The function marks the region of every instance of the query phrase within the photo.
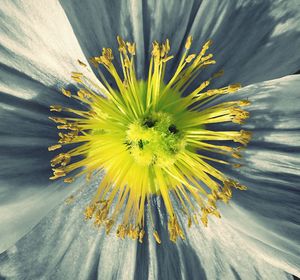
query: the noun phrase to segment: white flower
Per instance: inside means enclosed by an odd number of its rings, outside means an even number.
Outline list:
[[[1,136],[0,141],[0,249],[4,252],[0,256],[0,276],[16,279],[181,279],[231,279],[235,278],[248,279],[290,279],[286,272],[300,276],[299,218],[299,152],[300,80],[298,76],[285,76],[296,72],[300,66],[300,6],[297,0],[291,1],[138,1],[24,1],[2,0],[1,7],[0,125]],[[249,187],[246,192],[235,192],[232,201],[221,208],[222,220],[211,220],[208,228],[192,227],[186,231],[186,241],[170,244],[165,226],[165,210],[158,198],[155,218],[161,225],[158,230],[164,244],[159,245],[151,238],[147,238],[141,245],[129,240],[123,241],[87,225],[82,218],[82,211],[89,201],[97,184],[93,183],[81,193],[73,204],[67,205],[61,201],[86,184],[82,181],[67,186],[59,182],[48,182],[50,155],[46,148],[56,141],[56,133],[48,119],[48,105],[65,102],[65,98],[56,92],[63,86],[72,84],[69,73],[79,68],[77,58],[88,64],[87,58],[97,55],[102,47],[117,47],[115,40],[117,34],[137,43],[138,57],[138,73],[142,76],[149,59],[151,42],[155,40],[162,41],[168,37],[172,44],[172,54],[181,53],[186,37],[191,33],[194,38],[194,46],[198,48],[210,37],[214,42],[212,48],[218,67],[224,68],[226,74],[213,85],[218,86],[241,82],[244,87],[239,93],[242,99],[248,98],[252,103],[249,110],[252,116],[244,127],[253,132],[253,139],[244,153],[242,169],[226,168],[224,172]],[[204,74],[203,79],[207,78],[213,71],[208,69]],[[91,73],[91,79],[97,78]]]

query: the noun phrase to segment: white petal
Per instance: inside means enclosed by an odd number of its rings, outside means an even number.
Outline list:
[[[0,108],[0,160],[1,164],[0,175],[0,210],[2,214],[0,216],[0,252],[6,249],[13,244],[33,227],[45,215],[54,207],[65,198],[66,195],[73,190],[76,186],[66,186],[66,184],[54,183],[47,179],[51,176],[50,159],[55,155],[48,152],[47,147],[57,142],[57,132],[55,127],[48,118],[49,113],[49,106],[51,101],[61,103],[65,98],[56,91],[51,89],[19,72],[11,72],[11,69],[3,68],[0,72],[3,82],[0,82],[1,93]]]
[[[222,207],[223,216],[233,227],[244,235],[246,242],[252,244],[251,250],[272,264],[295,275],[300,276],[300,238],[299,234],[300,228],[300,210],[299,206],[300,196],[299,188],[300,176],[300,125],[299,121],[300,113],[300,77],[296,75],[246,87],[240,91],[239,98],[248,98],[253,102],[249,109],[251,116],[244,128],[253,131],[253,138],[249,145],[244,152],[243,167],[234,171],[229,171],[229,175],[247,186],[249,190],[244,192],[236,191],[229,206]]]
[[[220,79],[219,83],[225,84],[235,82],[239,82],[245,85],[256,82],[268,80],[294,73],[299,70],[300,60],[300,54],[297,47],[300,46],[300,6],[298,1],[284,1],[278,0],[262,1],[240,0],[238,1],[224,1],[220,3],[216,1],[203,1],[190,29],[190,33],[194,35],[195,42],[201,43],[205,40],[212,39],[214,43],[211,51],[215,56],[217,63],[216,68],[225,70],[224,78]]]
[[[170,278],[179,279],[181,274],[184,279],[193,279],[199,276],[199,279],[217,279],[221,276],[222,279],[292,279],[292,277],[281,270],[274,267],[259,258],[249,250],[250,246],[246,243],[240,233],[231,228],[231,226],[223,221],[215,218],[210,218],[208,227],[193,225],[187,229],[187,218],[181,219],[186,238],[186,241],[178,241],[175,247],[172,242],[168,241],[169,236],[166,230],[166,218],[164,226],[160,228],[160,234],[162,238],[162,244],[164,244],[161,249],[155,242],[151,241],[157,249],[158,267],[161,279],[166,279]],[[164,207],[159,207],[160,216],[164,213],[166,213]],[[169,270],[164,269],[164,267],[173,267],[177,269]],[[178,263],[180,263],[180,268],[178,269]],[[163,263],[159,263],[160,259]]]
[[[87,63],[65,15],[59,3],[55,1],[25,1],[3,1],[0,8],[1,18],[1,31],[0,42],[1,46],[0,87],[1,94],[0,107],[0,129],[1,133],[0,150],[1,169],[0,174],[0,207],[3,214],[0,218],[0,251],[5,250],[30,230],[45,215],[68,195],[76,186],[66,186],[58,183],[50,184],[49,177],[51,173],[49,161],[53,156],[47,151],[47,147],[57,142],[56,128],[48,119],[49,113],[49,106],[53,104],[63,104],[69,101],[69,107],[76,104],[60,94],[55,89],[70,82],[70,71],[81,71],[77,62],[77,58]],[[87,68],[83,72],[95,80],[94,76]]]
[[[46,279],[171,279],[216,279],[221,276],[225,279],[231,279],[235,277],[243,279],[292,279],[287,274],[248,254],[248,247],[243,243],[243,239],[228,226],[221,222],[212,222],[209,228],[193,227],[187,231],[188,240],[184,242],[179,241],[176,245],[170,241],[165,227],[166,214],[165,210],[155,203],[154,218],[157,222],[156,226],[162,239],[162,244],[158,245],[150,233],[146,235],[142,244],[127,239],[123,240],[117,239],[114,232],[106,236],[103,228],[95,229],[91,222],[84,222],[83,211],[95,191],[97,184],[88,188],[84,187],[84,192],[75,196],[75,202],[69,205],[63,204],[46,218],[31,232],[22,239],[13,247],[0,256],[0,271],[1,275],[15,279],[20,279],[25,276],[31,279],[39,278]],[[152,227],[148,223],[148,228]]]
[[[0,256],[0,275],[15,279],[19,279],[25,276],[31,279],[41,278],[44,279],[107,279],[134,279],[134,273],[136,261],[136,242],[128,241],[124,241],[117,238],[115,234],[105,235],[105,230],[95,228],[92,221],[85,222],[83,213],[85,208],[89,203],[98,185],[98,180],[91,186],[82,186],[83,193],[79,193],[75,194],[75,201],[71,204],[63,203],[60,207],[55,210],[36,227],[32,232],[28,234],[9,250]]]
[[[0,35],[0,62],[13,72],[14,71],[23,73],[29,77],[46,85],[58,87],[63,83],[67,83],[71,81],[70,76],[70,71],[82,71],[76,59],[87,63],[84,55],[81,50],[79,45],[66,16],[58,1],[49,1],[45,0],[37,1],[32,0],[26,1],[18,1],[2,0],[0,10],[0,22],[1,26]]]

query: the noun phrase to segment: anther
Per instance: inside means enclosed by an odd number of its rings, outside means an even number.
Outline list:
[[[68,96],[66,97],[71,97],[71,91],[67,90],[66,91],[63,87],[61,90],[63,95]]]
[[[153,233],[153,235],[155,239],[158,244],[161,244],[161,240],[157,231],[155,230]]]
[[[53,151],[61,148],[63,146],[60,144],[55,144],[57,145],[53,145],[49,147],[48,146],[48,151]]]
[[[58,105],[51,105],[50,107],[50,111],[61,112],[62,110],[62,106]]]
[[[186,49],[188,49],[186,50],[190,49],[193,39],[193,38],[190,34],[190,37],[189,35],[186,41],[185,48]]]

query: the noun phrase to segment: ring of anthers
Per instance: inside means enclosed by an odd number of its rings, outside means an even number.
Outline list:
[[[252,136],[248,131],[217,131],[209,129],[210,124],[229,122],[241,124],[250,114],[241,108],[249,104],[248,99],[210,104],[220,95],[235,93],[240,87],[239,83],[215,89],[210,88],[212,81],[223,74],[223,71],[217,72],[208,79],[193,87],[193,83],[203,69],[216,63],[212,54],[206,54],[212,40],[206,42],[198,54],[188,54],[193,40],[191,36],[187,38],[185,49],[173,75],[169,80],[165,81],[166,64],[174,57],[169,55],[170,45],[168,38],[164,43],[153,42],[147,80],[138,80],[135,69],[136,43],[125,42],[119,35],[118,38],[122,76],[113,63],[114,57],[111,49],[103,48],[102,55],[92,58],[91,62],[97,69],[101,81],[95,82],[82,73],[72,71],[72,77],[78,86],[78,91],[74,93],[62,88],[62,92],[66,97],[76,99],[89,109],[83,110],[67,108],[57,105],[50,106],[50,112],[67,112],[68,117],[50,117],[60,131],[58,143],[48,148],[50,152],[72,144],[72,148],[67,152],[61,152],[50,161],[54,172],[51,180],[64,177],[64,182],[71,183],[78,177],[86,173],[87,178],[101,174],[103,178],[90,204],[85,211],[85,219],[93,219],[96,226],[105,225],[107,235],[112,228],[116,228],[117,236],[123,239],[127,236],[142,242],[145,232],[144,228],[146,219],[151,220],[149,229],[157,242],[162,243],[156,228],[151,207],[151,196],[161,196],[168,218],[168,228],[170,240],[175,242],[178,238],[186,238],[178,218],[178,210],[187,216],[188,227],[200,220],[207,227],[209,213],[220,218],[217,208],[217,201],[228,202],[232,196],[232,189],[246,190],[246,187],[228,178],[219,170],[212,166],[214,162],[239,168],[240,164],[218,159],[218,154],[241,158],[239,144],[246,146]],[[105,69],[112,77],[115,84],[111,86],[103,73]],[[221,141],[231,142],[235,145],[221,145]],[[78,61],[83,68],[90,71],[85,63]]]

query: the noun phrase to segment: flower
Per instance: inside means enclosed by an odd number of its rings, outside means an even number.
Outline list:
[[[103,83],[98,85],[80,72],[72,72],[72,78],[79,88],[74,96],[70,90],[62,89],[62,95],[80,101],[88,108],[81,110],[54,105],[49,106],[51,112],[66,112],[72,114],[68,117],[48,117],[57,124],[59,139],[57,143],[48,147],[48,151],[55,151],[65,146],[74,146],[68,151],[57,154],[51,161],[53,175],[50,179],[55,180],[77,171],[76,175],[64,179],[64,183],[73,183],[76,177],[86,174],[89,181],[92,176],[99,176],[99,171],[105,171],[102,180],[94,196],[85,212],[86,219],[93,219],[96,226],[105,225],[108,234],[122,215],[122,221],[117,228],[117,236],[123,239],[127,236],[142,243],[145,232],[145,208],[150,214],[150,221],[155,239],[160,245],[161,241],[152,218],[151,201],[153,197],[160,196],[167,211],[169,238],[175,243],[178,237],[185,239],[178,217],[175,200],[188,218],[188,228],[194,223],[198,224],[198,211],[202,212],[200,220],[207,227],[209,213],[220,218],[220,214],[217,209],[217,200],[228,202],[232,196],[232,188],[243,190],[247,188],[229,178],[208,162],[215,162],[227,165],[231,162],[217,158],[218,154],[227,154],[239,159],[241,146],[231,147],[226,144],[230,141],[246,146],[250,139],[251,133],[243,130],[237,131],[231,130],[214,131],[208,125],[229,122],[241,124],[250,114],[241,108],[250,104],[249,100],[237,100],[210,106],[208,105],[220,95],[235,93],[240,87],[239,83],[216,89],[207,89],[214,79],[222,75],[223,70],[213,74],[211,78],[202,82],[187,94],[187,89],[193,80],[199,79],[200,74],[204,68],[215,63],[212,54],[205,54],[212,42],[208,40],[198,54],[188,54],[192,43],[192,36],[188,37],[185,44],[185,50],[173,76],[165,83],[166,64],[174,57],[169,55],[170,43],[168,39],[162,44],[152,42],[152,55],[146,80],[138,79],[135,70],[135,43],[126,42],[118,35],[119,52],[124,77],[119,75],[113,62],[114,56],[111,48],[103,48],[102,55],[90,59],[98,71]],[[117,90],[110,85],[98,64],[108,71],[114,79]],[[226,142],[218,146],[214,142]],[[202,152],[209,152],[213,155],[206,155]],[[78,61],[84,67],[88,66],[82,62]],[[233,163],[233,168],[241,165]]]
[[[44,9],[45,3],[15,2],[7,1],[3,6],[3,35],[1,40],[3,57],[1,86],[4,93],[1,104],[2,160],[5,164],[1,174],[2,211],[0,236],[3,251],[20,239],[15,245],[1,255],[0,274],[17,279],[29,274],[30,279],[45,278],[65,279],[84,278],[161,278],[198,277],[212,279],[221,276],[230,279],[238,275],[244,279],[255,278],[257,274],[266,279],[289,278],[282,270],[299,275],[297,236],[299,210],[296,206],[299,163],[296,156],[299,126],[297,120],[299,113],[298,98],[299,77],[294,76],[258,83],[293,73],[298,70],[300,59],[297,47],[299,43],[299,10],[296,2],[270,1],[259,2],[231,1],[222,4],[210,1],[198,2],[148,2],[143,4],[132,1],[116,3],[109,8],[107,2],[91,1],[85,4],[84,8],[74,1],[46,2],[48,9]],[[210,219],[208,228],[195,227],[185,230],[186,240],[174,244],[169,242],[166,230],[166,210],[159,197],[153,200],[154,218],[162,244],[157,245],[154,239],[144,237],[144,243],[139,245],[129,240],[122,241],[86,225],[82,218],[82,212],[95,191],[98,182],[91,181],[91,186],[86,189],[84,180],[79,179],[67,186],[61,182],[48,183],[46,179],[50,157],[45,148],[56,141],[54,129],[46,119],[48,115],[47,108],[51,103],[79,107],[78,103],[64,99],[57,94],[58,89],[75,84],[67,77],[70,71],[80,72],[77,59],[88,65],[87,58],[98,55],[100,47],[114,46],[114,39],[117,34],[136,42],[137,58],[137,75],[142,77],[148,60],[147,52],[139,56],[138,50],[148,49],[152,41],[169,38],[172,43],[174,55],[181,52],[188,34],[193,34],[195,44],[201,47],[209,37],[214,40],[213,52],[219,65],[226,70],[224,77],[216,80],[214,86],[219,87],[238,82],[248,86],[238,92],[239,99],[248,99],[253,103],[248,107],[251,117],[245,129],[253,131],[253,139],[243,155],[243,166],[238,169],[220,167],[225,174],[248,186],[248,190],[244,192],[235,192],[229,205],[221,206],[222,220]],[[76,202],[66,205],[56,206],[71,193]],[[33,226],[53,208],[55,209],[30,232]],[[233,100],[224,95],[218,102],[227,102]],[[207,80],[212,73],[209,69],[202,77]],[[97,79],[91,71],[88,75],[92,81]],[[59,256],[50,261],[49,254]]]

